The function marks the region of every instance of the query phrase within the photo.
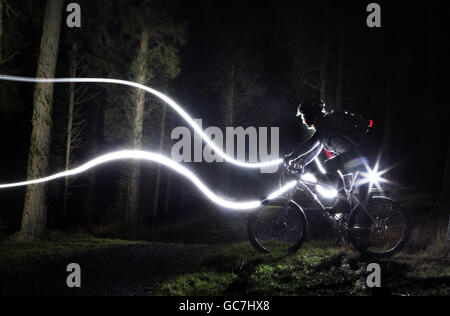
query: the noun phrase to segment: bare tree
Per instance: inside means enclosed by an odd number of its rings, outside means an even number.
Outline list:
[[[86,121],[83,117],[81,110],[78,106],[93,97],[91,96],[85,97],[88,90],[86,86],[77,86],[72,82],[69,86],[69,102],[67,126],[67,134],[65,152],[65,171],[69,170],[73,164],[72,157],[73,151],[83,147],[85,144],[81,135],[85,127]],[[70,76],[73,78],[77,77],[81,67],[81,61],[78,60],[77,55],[78,46],[76,41],[73,41],[70,56]],[[69,189],[71,182],[68,176],[65,178],[64,195],[64,203],[63,214],[67,215],[67,208],[69,193]]]
[[[136,227],[138,223],[138,215],[140,191],[141,163],[140,161],[132,161],[129,182],[127,226]],[[145,111],[145,91],[138,89],[134,97],[134,103],[132,129],[132,143],[133,149],[138,150],[142,149],[143,139],[143,127]],[[136,81],[138,83],[145,84],[148,79],[148,66],[147,55],[149,51],[149,32],[146,27],[143,27],[139,39],[140,44],[136,60],[134,64]]]
[[[29,154],[28,159],[27,178],[32,179],[39,178],[47,175],[51,137],[53,94],[53,89],[54,85],[50,83],[39,83],[35,85],[34,100],[34,109],[32,123],[33,128],[32,130]],[[37,70],[37,77],[54,77],[56,67],[60,34],[60,30],[64,1],[62,0],[48,0],[46,5],[40,53]],[[21,231],[19,237],[20,241],[34,241],[39,239],[44,233],[46,226],[47,201],[46,200],[46,184],[36,184],[38,185],[28,186],[26,191]]]
[[[163,83],[170,79],[175,78],[180,73],[179,62],[178,47],[185,43],[186,31],[186,23],[177,24],[169,16],[150,6],[136,8],[146,12],[149,18],[139,21],[140,28],[138,40],[137,56],[132,65],[132,70],[134,81],[143,84],[148,84],[151,80],[155,83]],[[131,113],[132,137],[132,147],[137,150],[142,149],[143,139],[143,128],[145,115],[151,112],[151,107],[145,108],[145,93],[140,89],[132,98],[131,105],[132,109]],[[129,187],[127,205],[127,226],[134,227],[138,225],[139,213],[141,163],[135,160],[131,166],[129,181]],[[160,133],[161,137],[165,138],[165,112],[163,112]],[[152,24],[154,20],[159,21],[164,21],[164,23]],[[157,125],[152,124],[155,129]]]
[[[159,203],[160,190],[161,186],[161,166],[159,165],[158,164],[157,169],[155,183],[155,188],[153,202],[153,216],[157,216]],[[166,121],[166,119],[167,107],[163,107],[161,115],[160,133],[159,144],[159,152],[163,152],[165,139]]]
[[[71,82],[69,86],[69,108],[68,112],[67,135],[66,144],[65,167],[65,171],[69,170],[70,166],[70,157],[72,148],[73,128],[73,117],[75,97],[75,83]],[[76,76],[76,41],[72,45],[70,60],[71,58],[70,67],[70,77],[75,78]],[[63,213],[65,217],[67,210],[68,191],[69,183],[69,177],[65,178],[64,196],[64,200]]]
[[[10,61],[19,54],[20,50],[15,51],[7,57],[5,59],[4,54],[5,49],[3,43],[4,45],[5,24],[10,23],[14,24],[14,20],[13,17],[17,18],[19,15],[8,3],[6,0],[0,0],[0,65],[5,64]],[[5,23],[5,17],[10,19]]]

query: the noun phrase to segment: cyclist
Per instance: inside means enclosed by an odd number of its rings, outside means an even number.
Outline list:
[[[309,129],[315,130],[314,135],[309,139],[284,158],[285,165],[290,169],[302,169],[315,160],[324,149],[333,157],[325,162],[324,165],[328,176],[335,177],[338,171],[344,173],[349,173],[361,168],[361,166],[364,162],[359,153],[360,144],[365,141],[364,136],[373,125],[373,121],[368,121],[363,119],[359,116],[346,112],[326,112],[325,103],[321,100],[308,100],[301,103],[298,107],[297,116],[301,118],[304,125]],[[346,212],[343,203],[337,203],[334,207],[329,209],[329,212]]]

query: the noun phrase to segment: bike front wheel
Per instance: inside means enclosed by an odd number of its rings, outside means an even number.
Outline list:
[[[305,215],[301,208],[294,202],[290,201],[286,208],[282,204],[268,205],[257,211],[250,217],[248,224],[248,236],[251,243],[255,249],[263,253],[282,252],[296,252],[302,245],[306,237],[307,231],[307,220]]]
[[[390,256],[402,249],[408,240],[410,232],[410,228],[406,218],[400,205],[399,205],[389,198],[382,196],[374,196],[370,198],[365,210],[361,207],[357,208],[351,215],[348,222],[350,240],[357,250],[366,255],[374,257],[385,257]]]

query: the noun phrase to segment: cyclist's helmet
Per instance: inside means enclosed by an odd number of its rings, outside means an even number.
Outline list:
[[[311,123],[312,118],[325,115],[326,111],[325,110],[325,104],[322,100],[318,99],[313,99],[309,100],[306,100],[301,103],[298,107],[297,112],[297,117],[301,117],[303,121],[306,125],[310,125]]]
[[[319,99],[309,99],[311,100],[306,100],[301,103],[298,107],[297,112],[297,117],[302,116],[300,115],[311,116],[315,116],[323,114],[325,110],[325,102]]]

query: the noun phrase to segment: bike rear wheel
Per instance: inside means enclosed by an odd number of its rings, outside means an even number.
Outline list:
[[[257,211],[250,217],[248,224],[248,236],[251,243],[255,249],[263,253],[280,252],[296,252],[302,245],[306,237],[307,229],[307,220],[305,215],[301,208],[294,202],[290,201],[285,209],[283,204],[268,205]]]
[[[410,232],[410,228],[402,209],[402,207],[389,198],[382,196],[374,196],[370,198],[365,210],[361,207],[355,210],[351,215],[348,222],[350,240],[357,250],[366,255],[374,257],[387,257],[392,255],[402,249],[408,240]]]

